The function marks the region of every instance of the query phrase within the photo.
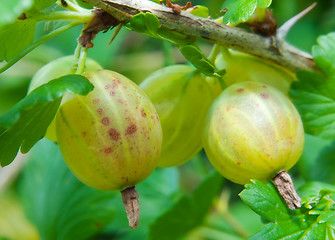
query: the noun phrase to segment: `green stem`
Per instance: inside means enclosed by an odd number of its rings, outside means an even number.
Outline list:
[[[231,54],[229,50],[225,47],[221,46],[220,49],[221,53],[224,57],[226,59],[227,58],[231,58]]]
[[[171,49],[171,43],[170,43],[166,41],[162,41],[163,45],[164,59],[164,66],[174,65],[173,64],[175,63],[173,57]]]
[[[38,14],[31,17],[31,18],[36,20],[39,21],[49,21],[64,20],[79,21],[83,23],[88,22],[90,21],[93,16],[93,13],[89,11],[81,12],[61,11],[58,11],[54,12],[42,12]]]
[[[209,61],[214,64],[215,67],[215,62],[216,58],[220,51],[220,46],[218,44],[214,44],[214,45],[208,57]]]
[[[47,41],[60,34],[65,31],[70,29],[78,25],[82,24],[82,22],[73,22],[69,24],[59,28],[47,34],[33,43],[27,48],[19,54],[13,58],[8,61],[4,66],[0,68],[0,74],[5,71],[13,65],[18,61],[37,47]]]
[[[234,217],[229,211],[224,211],[226,212],[221,213],[222,217],[228,222],[235,232],[241,236],[241,237],[245,239],[249,237],[250,235],[247,231]]]
[[[76,64],[79,62],[80,55],[82,47],[81,44],[78,43],[74,53],[74,56]]]
[[[83,48],[83,46],[80,51],[80,55],[77,66],[77,70],[76,70],[75,74],[82,74],[84,72],[86,60],[87,54],[87,48]]]
[[[66,0],[66,4],[68,5],[65,6],[63,5],[60,0],[58,0],[57,3],[60,6],[67,10],[72,11],[82,12],[83,11],[87,11],[87,9],[83,8],[80,6],[74,1],[75,2],[67,0]]]

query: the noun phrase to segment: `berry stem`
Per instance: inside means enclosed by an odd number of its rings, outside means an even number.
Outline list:
[[[273,179],[274,183],[278,190],[280,194],[283,198],[287,205],[292,211],[301,207],[301,199],[295,190],[293,182],[289,174],[285,171],[280,171]]]
[[[77,69],[75,73],[78,74],[82,74],[84,72],[85,68],[86,59],[87,55],[87,48],[81,47],[79,49],[80,53],[79,58],[76,60],[78,60]],[[77,47],[75,54],[78,54],[77,51],[78,48]],[[76,57],[78,57],[77,55]]]
[[[220,46],[218,44],[214,44],[214,45],[208,57],[208,59],[215,67],[215,62],[216,58],[220,51]]]
[[[123,205],[124,205],[129,223],[129,225],[132,229],[136,229],[134,228],[138,227],[139,213],[139,196],[136,190],[135,191],[135,186],[131,186],[133,187],[129,187],[121,191]]]
[[[166,41],[162,41],[163,46],[164,58],[164,66],[169,66],[174,64],[174,60],[172,52],[171,43]]]

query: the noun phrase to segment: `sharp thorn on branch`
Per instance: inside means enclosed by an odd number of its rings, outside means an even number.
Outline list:
[[[317,2],[314,2],[313,4],[290,19],[288,20],[278,29],[277,34],[277,38],[279,41],[283,41],[285,40],[287,35],[290,30],[297,22],[314,8],[317,4]]]

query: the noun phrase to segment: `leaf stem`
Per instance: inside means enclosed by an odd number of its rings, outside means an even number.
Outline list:
[[[17,62],[22,58],[33,50],[40,45],[65,31],[70,29],[78,25],[82,24],[82,22],[73,22],[69,24],[59,28],[47,34],[33,43],[19,54],[13,58],[8,61],[4,66],[0,68],[0,74],[5,71]]]
[[[215,204],[215,206],[218,212],[231,226],[234,231],[242,237],[244,238],[248,238],[249,234],[250,235],[246,229],[241,225],[229,211],[229,202],[230,194],[231,194],[229,190],[223,190],[219,199]]]

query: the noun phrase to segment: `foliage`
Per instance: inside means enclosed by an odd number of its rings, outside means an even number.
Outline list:
[[[226,1],[225,1],[222,8],[227,10],[223,18],[223,22],[225,23],[236,24],[238,23],[247,21],[252,15],[256,9],[256,7],[265,8],[269,7],[272,1],[273,0],[228,0]]]
[[[335,65],[334,58],[335,44],[334,46],[335,36],[334,32],[327,35],[321,36],[318,40],[318,45],[313,46],[313,56],[318,67],[323,73],[319,73],[307,71],[302,71],[298,72],[297,77],[299,81],[292,85],[291,96],[293,97],[293,101],[298,109],[304,122],[305,132],[327,139],[335,139],[335,93],[335,71],[334,73]]]
[[[172,239],[178,239],[184,235],[195,227],[201,224],[210,208],[212,204],[213,199],[218,193],[221,188],[222,177],[215,171],[211,174],[196,188],[191,196],[183,196],[167,211],[160,216],[150,228],[149,239],[161,239],[165,240]],[[171,228],[175,230],[171,232]],[[178,215],[178,218],[175,216]]]
[[[1,166],[5,166],[11,163],[14,159],[20,147],[22,153],[27,153],[35,143],[45,135],[47,129],[54,117],[60,104],[62,98],[66,91],[72,93],[85,95],[94,88],[91,83],[84,77],[79,75],[67,75],[51,81],[48,83],[41,86],[33,91],[19,102],[6,114],[0,118],[0,126],[7,129],[0,134],[0,144],[1,148],[0,153]]]
[[[267,240],[282,239],[334,239],[335,235],[334,224],[335,219],[334,190],[328,190],[329,186],[320,184],[318,187],[320,191],[316,193],[317,195],[305,197],[302,202],[304,207],[293,211],[288,208],[280,197],[279,197],[273,184],[269,182],[266,184],[255,179],[252,184],[246,185],[246,189],[241,192],[240,196],[245,203],[262,217],[268,221],[270,221],[263,230],[248,239],[269,239]],[[304,191],[311,192],[309,188],[313,187],[313,185],[305,186]],[[332,185],[331,189],[335,189]]]

